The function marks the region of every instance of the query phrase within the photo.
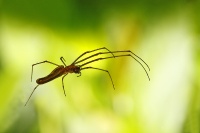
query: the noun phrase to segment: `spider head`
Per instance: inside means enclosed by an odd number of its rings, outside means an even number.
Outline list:
[[[74,67],[74,71],[73,69],[74,73],[79,74],[80,72],[80,68],[81,67],[78,66]]]

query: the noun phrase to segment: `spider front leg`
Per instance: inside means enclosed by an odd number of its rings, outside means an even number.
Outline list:
[[[112,54],[114,58],[115,58],[114,54],[108,49],[106,47],[102,47],[102,48],[95,49],[90,51],[87,51],[83,53],[77,58],[76,58],[72,64],[77,64],[77,62],[80,58],[86,54],[90,53],[103,49],[107,50],[108,52]],[[85,60],[84,58],[83,60]],[[80,61],[79,60],[79,62],[80,62]]]

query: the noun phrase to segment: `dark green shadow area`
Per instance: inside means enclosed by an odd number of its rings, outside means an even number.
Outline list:
[[[3,0],[2,3],[2,13],[10,15],[13,17],[21,18],[34,23],[34,22],[38,23],[38,22],[51,27],[73,31],[85,29],[94,29],[92,30],[98,29],[101,23],[104,22],[104,16],[111,12],[116,13],[127,11],[134,14],[136,13],[138,14],[148,21],[151,21],[160,17],[169,12],[175,11],[173,10],[177,8],[177,6],[183,5],[188,2],[179,0],[173,1],[165,0],[161,1],[157,0],[153,1],[143,0],[138,1],[124,0],[116,0],[118,1],[108,0],[97,1],[89,0],[60,0],[56,1],[50,0]]]

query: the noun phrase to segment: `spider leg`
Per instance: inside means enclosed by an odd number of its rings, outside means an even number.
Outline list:
[[[39,83],[34,89],[28,99],[24,106],[26,106],[32,95],[36,89],[39,85]]]
[[[65,61],[66,62],[64,58],[65,57],[60,57],[60,59],[64,65],[66,67]]]
[[[32,81],[33,69],[34,66],[39,64],[46,63],[52,64],[58,66],[59,66],[59,65],[49,61],[46,60],[38,63],[36,63],[32,65],[31,78],[31,83]]]
[[[78,73],[80,74],[76,77],[80,77],[81,76],[81,72]]]
[[[64,87],[64,82],[63,81],[65,77],[68,73],[66,74],[62,77],[62,85],[64,93],[65,97],[66,95]]]
[[[96,49],[89,51],[87,51],[82,54],[77,58],[76,58],[72,64],[75,64],[78,60],[80,58],[86,54],[97,51],[102,49],[106,49],[108,51],[113,55],[114,58],[114,54],[112,53],[111,52],[111,51],[106,48],[107,47],[103,47],[101,48]]]
[[[104,54],[112,53],[113,54],[112,52],[100,52],[95,54],[94,54],[83,59],[74,63],[75,64],[77,64],[84,61],[88,59],[99,55]],[[112,57],[115,58],[115,56]]]
[[[131,57],[140,64],[143,68],[150,82],[150,78],[147,71],[144,66],[143,66],[141,62],[138,61],[135,57],[130,54],[126,54],[124,55],[118,55],[116,56],[115,54],[115,57],[119,57],[130,56]],[[94,62],[101,60],[110,59],[108,58],[113,58],[111,55],[110,57],[100,58],[95,59],[87,62],[79,66],[81,67],[91,63]]]
[[[128,52],[132,54],[138,58],[148,67],[148,68],[150,72],[150,68],[146,62],[141,58],[137,55],[131,51],[129,50],[124,50],[120,51],[113,51],[112,53],[126,52]]]
[[[148,68],[150,72],[150,67],[148,65],[144,60],[134,53],[132,51],[128,50],[123,50],[125,51],[111,51],[112,54],[117,53],[122,53],[122,52],[126,53],[130,53],[137,57],[139,59],[148,67]],[[81,60],[76,62],[75,64],[77,64],[84,61],[88,59],[102,54],[107,54],[111,52],[100,52],[95,54],[94,54],[85,58]],[[114,56],[115,58],[115,55]]]
[[[100,69],[101,68],[89,67],[84,67],[86,68],[81,68],[81,70],[92,69],[94,69],[102,71],[107,72],[111,80],[114,90],[115,90],[114,84],[111,76],[108,70]]]

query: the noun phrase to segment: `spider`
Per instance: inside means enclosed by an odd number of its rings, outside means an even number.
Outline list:
[[[84,66],[97,61],[112,58],[122,57],[127,56],[131,57],[141,65],[145,72],[150,82],[150,78],[147,71],[143,65],[140,61],[142,61],[147,67],[150,72],[150,69],[146,62],[141,58],[131,51],[129,50],[115,51],[111,51],[106,48],[107,47],[103,47],[101,48],[96,49],[89,51],[87,51],[83,53],[74,60],[73,63],[67,66],[65,63],[65,59],[62,57],[60,57],[61,62],[62,60],[63,65],[59,65],[52,62],[46,60],[32,65],[31,77],[31,81],[32,81],[33,69],[34,66],[39,64],[46,63],[48,63],[57,66],[50,74],[44,77],[37,79],[36,82],[38,85],[34,88],[27,101],[25,104],[25,106],[26,106],[32,95],[38,86],[44,84],[53,80],[59,77],[63,76],[62,79],[62,86],[64,93],[65,97],[66,95],[64,87],[64,83],[63,81],[65,77],[68,73],[72,73],[79,74],[77,77],[81,76],[81,71],[84,70],[89,69],[93,69],[102,71],[106,72],[109,76],[112,83],[113,88],[115,91],[115,87],[111,76],[108,70],[106,70],[99,68],[89,66],[85,67]],[[108,51],[106,52],[99,52],[84,58],[80,60],[81,57],[89,53],[96,52],[94,51],[104,50],[103,49]],[[87,61],[89,59],[93,57],[95,57],[99,55],[103,55],[104,54],[110,54],[113,56],[111,56],[100,58],[93,59],[89,61]],[[120,55],[114,55],[116,53],[124,53]],[[85,63],[78,65],[80,63],[84,61],[86,61]]]

